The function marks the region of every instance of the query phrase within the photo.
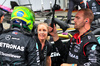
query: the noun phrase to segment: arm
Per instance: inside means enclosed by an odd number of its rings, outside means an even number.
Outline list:
[[[53,38],[54,41],[56,41],[60,38],[59,37],[56,30],[56,26],[54,24],[54,28],[50,27],[49,28],[49,33]]]
[[[77,66],[77,64],[70,64],[65,63],[61,64],[61,66]]]
[[[97,44],[90,44],[86,46],[86,55],[88,59],[89,62],[83,64],[86,65],[88,64],[90,66],[100,66],[100,60],[99,62],[100,58],[100,46]]]
[[[69,50],[68,46],[69,48],[69,43],[65,44],[64,45],[60,39],[59,39],[56,29],[55,24],[54,27],[55,28],[49,27],[49,34],[52,36],[55,43],[55,45],[58,49],[58,50],[62,57],[66,58],[68,53],[68,48]],[[53,30],[53,31],[52,32],[52,30]]]
[[[46,66],[51,66],[51,58],[52,57],[48,56],[46,58]]]

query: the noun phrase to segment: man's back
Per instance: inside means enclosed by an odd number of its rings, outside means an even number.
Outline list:
[[[27,36],[21,33],[21,32],[16,31],[12,31],[10,32],[4,33],[0,35],[0,54],[1,64],[3,65],[7,65],[14,66],[12,65],[21,66],[26,66],[26,65],[30,66],[31,64],[36,65],[37,65],[37,63],[36,58],[32,58],[34,57],[38,57],[36,55],[36,51],[34,39],[32,39],[32,37]],[[31,60],[33,61],[30,61]]]

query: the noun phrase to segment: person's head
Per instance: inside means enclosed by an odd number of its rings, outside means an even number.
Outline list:
[[[0,22],[1,24],[4,18],[4,12],[0,10]]]
[[[24,6],[18,6],[14,7],[14,9],[11,15],[11,20],[13,24],[14,22],[13,27],[17,27],[21,28],[22,27],[27,30],[30,31],[33,29],[33,25],[35,21],[35,15],[33,11],[29,8]],[[22,24],[22,25],[21,26],[21,24]]]
[[[75,21],[75,25],[74,28],[79,30],[79,29],[83,28],[87,29],[88,28],[90,28],[90,26],[94,18],[94,16],[92,10],[88,8],[84,9],[80,9],[75,16],[74,23]],[[87,26],[88,26],[89,27],[87,27]]]
[[[48,36],[48,27],[47,23],[40,23],[37,27],[37,31],[39,40],[46,40]]]

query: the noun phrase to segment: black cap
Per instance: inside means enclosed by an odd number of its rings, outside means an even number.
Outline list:
[[[0,19],[4,14],[4,12],[0,10]]]

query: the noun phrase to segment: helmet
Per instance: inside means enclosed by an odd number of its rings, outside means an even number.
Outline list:
[[[33,11],[27,7],[23,6],[18,6],[14,7],[14,9],[11,15],[11,20],[18,19],[19,19],[23,22],[21,23],[24,24],[28,26],[27,28],[29,31],[32,30],[34,22],[35,22],[35,15]]]

